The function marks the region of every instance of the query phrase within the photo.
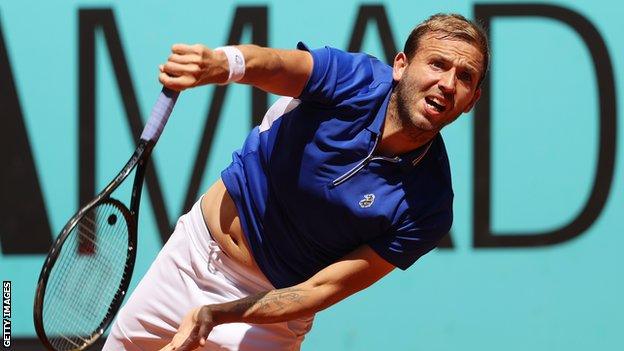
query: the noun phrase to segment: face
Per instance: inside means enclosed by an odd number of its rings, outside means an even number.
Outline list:
[[[438,39],[435,33],[428,33],[420,39],[419,45],[416,53],[409,61],[404,53],[399,53],[395,59],[393,69],[393,79],[398,81],[395,88],[397,105],[398,118],[404,130],[420,136],[424,133],[433,135],[446,125],[452,122],[462,113],[470,111],[480,96],[480,90],[477,85],[483,69],[483,56],[477,47],[469,43],[454,39]]]

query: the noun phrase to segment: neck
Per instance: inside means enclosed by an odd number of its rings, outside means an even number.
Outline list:
[[[414,150],[430,141],[437,133],[422,130],[412,125],[406,125],[399,116],[399,112],[398,106],[396,92],[392,92],[388,104],[381,138],[376,149],[377,154],[385,156],[396,156]]]

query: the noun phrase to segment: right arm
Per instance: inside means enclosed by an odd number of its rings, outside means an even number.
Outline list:
[[[245,57],[245,74],[239,83],[249,84],[271,93],[279,95],[296,97],[300,95],[312,72],[313,63],[312,56],[309,52],[301,50],[284,50],[260,47],[255,45],[236,45]],[[223,52],[212,50],[200,44],[193,45],[175,44],[172,48],[172,53],[165,64],[160,66],[159,80],[165,86],[171,89],[179,91],[201,85],[225,83],[229,73],[227,58]]]
[[[363,245],[344,257],[324,268],[305,281],[292,287],[266,291],[237,300],[218,304],[199,306],[191,311],[185,316],[171,342],[159,351],[184,350],[195,350],[198,345],[204,345],[212,329],[218,325],[228,323],[246,323],[261,324],[285,322],[312,315],[373,284],[393,270],[394,266],[383,258],[367,245]]]

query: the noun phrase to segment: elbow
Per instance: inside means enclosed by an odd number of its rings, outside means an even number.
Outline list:
[[[308,306],[311,308],[307,311],[311,314],[321,311],[333,305],[342,300],[351,294],[346,288],[327,281],[310,281],[301,284],[301,287],[305,295],[309,296],[312,303]]]

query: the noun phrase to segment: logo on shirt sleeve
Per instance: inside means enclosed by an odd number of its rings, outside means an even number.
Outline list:
[[[373,194],[367,194],[365,195],[364,195],[363,199],[359,201],[359,206],[362,208],[366,208],[371,207],[375,199],[375,195]]]

